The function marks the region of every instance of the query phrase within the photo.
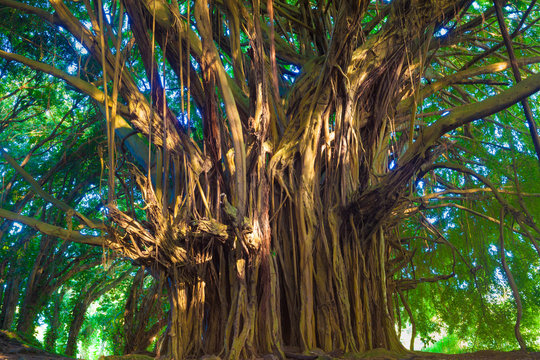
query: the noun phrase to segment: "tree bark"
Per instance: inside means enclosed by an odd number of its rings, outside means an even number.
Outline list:
[[[72,312],[72,320],[70,324],[68,335],[68,339],[65,350],[65,354],[69,356],[75,356],[77,349],[77,338],[80,331],[82,327],[85,317],[86,311],[89,305],[84,300],[77,302]]]
[[[60,323],[59,319],[61,306],[63,301],[64,293],[60,291],[56,291],[52,296],[52,301],[51,308],[48,315],[48,326],[45,338],[45,347],[48,351],[52,352],[56,352],[56,343],[58,338]]]
[[[0,329],[11,330],[11,328],[15,318],[15,313],[19,298],[19,293],[20,275],[15,274],[10,267],[10,275],[5,286],[4,296],[2,304],[2,310],[0,314]]]
[[[124,337],[125,341],[124,348],[124,353],[128,354],[144,352],[156,338],[158,333],[166,326],[166,320],[161,308],[161,301],[162,291],[164,287],[164,279],[157,279],[151,287],[147,289],[144,288],[144,283],[146,276],[145,269],[141,268],[135,276],[127,298],[124,314]]]

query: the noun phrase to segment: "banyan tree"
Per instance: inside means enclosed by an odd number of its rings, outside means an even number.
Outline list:
[[[6,168],[30,186],[33,195],[65,213],[65,225],[48,223],[18,207],[3,203],[0,217],[60,239],[97,246],[132,260],[165,284],[171,308],[165,335],[158,342],[159,355],[180,359],[212,353],[231,360],[271,353],[281,358],[287,350],[361,352],[376,348],[403,351],[395,326],[397,305],[406,303],[403,293],[422,283],[448,279],[456,273],[432,273],[430,277],[402,276],[416,258],[410,241],[400,235],[400,227],[413,221],[429,229],[440,248],[450,248],[457,258],[468,255],[448,242],[422,213],[436,201],[449,196],[446,206],[463,211],[471,210],[458,201],[481,192],[501,210],[495,217],[476,210],[504,232],[513,231],[540,253],[538,215],[528,209],[529,199],[519,187],[522,176],[506,183],[490,180],[480,157],[468,156],[485,144],[482,133],[505,132],[516,135],[513,147],[519,147],[537,174],[540,145],[533,115],[536,104],[527,100],[540,89],[538,49],[532,43],[540,10],[536,1],[408,0],[381,1],[355,0],[133,0],[28,1],[0,0],[0,55],[4,62],[46,75],[43,81],[64,81],[70,92],[91,101],[85,108],[95,136],[104,139],[81,158],[93,159],[99,173],[99,197],[102,206],[88,211],[50,195],[37,174],[31,174],[15,155],[17,143],[2,144],[1,154]],[[461,187],[450,186],[436,171],[467,176]],[[512,113],[512,124],[506,124],[496,116],[502,112]],[[519,290],[512,288],[519,312]],[[515,335],[520,338],[518,313]]]

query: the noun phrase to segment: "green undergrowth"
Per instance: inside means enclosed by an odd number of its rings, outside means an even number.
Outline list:
[[[453,335],[449,335],[436,342],[432,345],[422,350],[422,351],[426,352],[439,353],[452,354],[456,354],[465,353],[471,351],[462,345],[462,340],[457,336]]]
[[[11,340],[15,340],[22,344],[25,347],[32,347],[37,348],[43,350],[45,350],[40,342],[35,339],[28,337],[23,334],[18,333],[12,331],[0,330],[0,332],[4,334],[5,336]]]
[[[100,360],[155,360],[153,359],[155,358],[144,355],[136,354],[132,354],[128,355],[122,355],[102,356],[98,359]]]

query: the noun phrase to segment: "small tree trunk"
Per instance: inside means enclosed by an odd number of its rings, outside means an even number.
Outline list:
[[[4,282],[5,284],[5,279],[7,279],[7,273],[6,269],[7,265],[7,260],[5,260],[1,263],[0,264],[0,305],[3,304],[4,295],[5,291],[5,287]]]
[[[124,316],[124,334],[125,340],[124,349],[124,353],[128,354],[144,352],[151,344],[161,329],[166,326],[161,307],[161,295],[164,282],[160,279],[156,280],[152,287],[146,290],[144,289],[145,269],[141,267],[134,279],[126,302]],[[147,331],[147,327],[151,324],[151,320],[155,322]],[[144,292],[144,296],[140,295]]]
[[[84,299],[76,304],[73,311],[73,316],[72,321],[70,325],[67,344],[66,347],[65,354],[69,356],[75,356],[77,349],[77,338],[80,331],[82,327],[85,317],[85,315],[88,305]]]
[[[58,336],[59,321],[59,317],[60,309],[64,294],[61,292],[56,292],[53,296],[53,303],[51,311],[49,315],[49,324],[46,335],[45,340],[45,345],[47,350],[54,352],[56,351],[56,343]]]
[[[17,324],[17,331],[22,334],[29,335],[33,335],[34,330],[35,326],[34,322],[36,318],[37,314],[36,304],[37,300],[31,299],[27,296],[20,309],[19,316]],[[40,305],[43,306],[42,302]]]
[[[2,304],[2,311],[0,314],[0,329],[10,330],[14,321],[17,304],[19,299],[18,297],[19,293],[18,290],[20,282],[20,276],[14,275],[16,276],[11,276],[7,282],[6,287],[4,292],[4,296]]]

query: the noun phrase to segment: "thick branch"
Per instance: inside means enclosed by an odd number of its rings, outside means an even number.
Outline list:
[[[45,234],[66,240],[89,245],[101,246],[105,244],[106,237],[100,236],[85,235],[77,231],[70,231],[57,226],[51,225],[32,218],[17,214],[4,209],[0,209],[0,218],[16,221],[27,225]]]
[[[505,214],[504,207],[502,207],[500,213],[500,237],[499,235],[500,243],[500,251],[501,263],[505,272],[515,300],[517,309],[517,314],[515,326],[515,336],[520,346],[521,350],[526,351],[526,345],[522,337],[520,330],[520,324],[523,312],[521,300],[517,286],[511,271],[506,261],[505,249],[504,244],[504,216]]]
[[[104,226],[100,224],[97,224],[80,213],[76,211],[64,202],[55,198],[51,195],[44,191],[36,180],[19,165],[10,155],[5,152],[3,148],[0,148],[0,153],[15,170],[31,185],[35,192],[39,194],[43,199],[53,204],[62,210],[66,212],[66,215],[75,215],[81,220],[88,226],[92,228],[100,229],[104,229]]]
[[[507,29],[502,10],[501,2],[498,0],[494,0],[495,7],[498,21],[501,31],[502,36],[510,58],[513,72],[515,78],[518,83],[521,82],[521,74],[520,74],[516,58],[512,45],[511,39]],[[537,155],[539,162],[540,160],[540,138],[538,134],[536,123],[533,118],[532,112],[529,103],[525,97],[521,102],[530,132],[531,136]]]
[[[444,88],[448,86],[462,82],[466,79],[470,79],[476,76],[486,74],[504,71],[511,66],[511,61],[504,61],[461,71],[448,76],[436,82],[426,86],[420,91],[419,99],[424,99]],[[525,58],[516,59],[518,66],[522,66],[531,64],[540,63],[540,57],[529,57]],[[413,106],[414,100],[412,96],[407,98],[400,103],[398,107],[398,112],[409,109]]]
[[[17,54],[6,52],[0,49],[0,57],[4,58],[7,60],[12,60],[26,65],[35,70],[46,73],[63,80],[80,91],[90,96],[94,100],[101,104],[105,104],[105,94],[99,89],[93,85],[77,77],[71,75],[50,65],[30,59],[26,57]],[[119,111],[124,114],[129,114],[128,110],[126,106],[121,104],[118,104]]]
[[[426,151],[443,135],[463,125],[473,121],[493,114],[503,110],[513,105],[530,96],[540,90],[540,74],[534,74],[521,82],[497,95],[490,97],[485,100],[475,103],[465,105],[454,108],[448,115],[442,117],[433,125],[426,129],[404,155],[400,160],[402,166],[420,155],[425,156]]]

